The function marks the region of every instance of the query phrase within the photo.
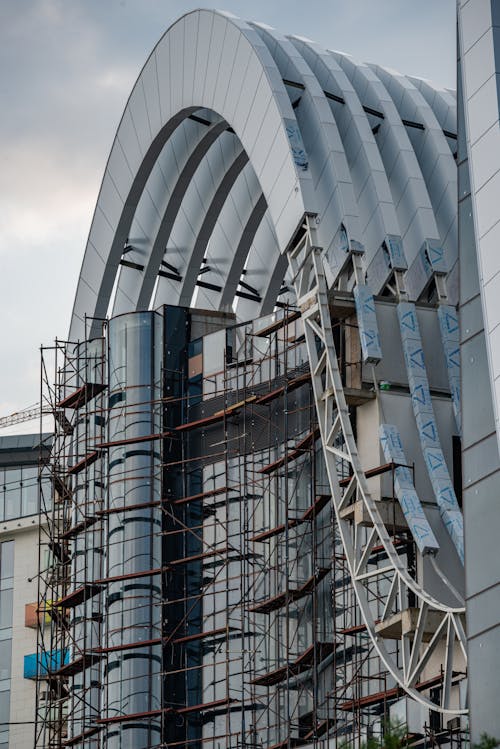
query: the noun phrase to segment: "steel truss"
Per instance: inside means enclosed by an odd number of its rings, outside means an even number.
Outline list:
[[[362,617],[374,647],[384,666],[410,697],[434,711],[443,713],[466,714],[468,710],[452,706],[452,688],[459,670],[463,673],[466,662],[466,637],[463,624],[465,611],[463,606],[448,606],[431,595],[412,577],[398,554],[375,501],[370,494],[360,460],[347,404],[334,342],[322,250],[315,242],[315,228],[307,215],[302,232],[287,252],[298,304],[302,315],[319,426],[334,508],[352,582]],[[431,702],[419,689],[425,669],[434,654],[444,660],[441,705]],[[400,658],[389,652],[380,635],[380,624],[410,615],[410,600],[418,612],[415,625],[408,628],[401,627],[401,636],[394,636],[400,643]],[[361,502],[371,521],[371,528],[365,529],[345,517],[342,511],[355,502]],[[387,557],[384,567],[373,563],[373,550],[382,546]],[[381,621],[375,621],[374,604],[383,589],[383,610]],[[347,466],[352,476],[346,488],[340,485]]]

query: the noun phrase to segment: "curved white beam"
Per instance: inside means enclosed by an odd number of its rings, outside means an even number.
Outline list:
[[[130,96],[113,145],[104,176],[81,270],[70,329],[70,340],[85,336],[84,315],[100,317],[105,315],[118,266],[137,205],[148,178],[165,143],[184,118],[201,108],[213,110],[233,128],[256,172],[271,215],[280,249],[284,251],[305,212],[312,209],[309,172],[298,167],[294,160],[293,140],[301,137],[290,101],[272,58],[255,31],[242,21],[211,11],[199,10],[186,15],[173,24],[159,42],[145,66]],[[107,220],[104,226],[100,216],[105,206]],[[266,132],[266,138],[258,137],[261,132]],[[268,158],[273,153],[272,168]],[[239,65],[233,65],[236,56]]]

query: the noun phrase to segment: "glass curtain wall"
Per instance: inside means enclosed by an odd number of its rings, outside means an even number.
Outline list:
[[[161,439],[146,439],[162,432],[161,388],[163,327],[161,314],[153,312],[136,312],[113,318],[109,324],[109,390],[108,439],[111,444],[108,454],[108,523],[106,544],[108,582],[104,609],[106,641],[108,652],[105,681],[106,746],[113,749],[141,749],[161,743],[161,672],[162,668],[161,575],[162,556],[161,539],[162,521],[161,502]]]

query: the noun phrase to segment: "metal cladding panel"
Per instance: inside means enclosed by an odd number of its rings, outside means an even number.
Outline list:
[[[379,431],[381,444],[387,461],[399,464],[395,471],[395,490],[401,507],[413,537],[422,554],[438,552],[439,544],[426,517],[413,483],[411,472],[408,466],[401,439],[398,429],[394,425],[386,424],[380,424]]]
[[[360,340],[362,349],[364,363],[378,363],[382,358],[382,352],[373,295],[369,287],[365,284],[357,284],[354,290],[354,298],[356,306]]]

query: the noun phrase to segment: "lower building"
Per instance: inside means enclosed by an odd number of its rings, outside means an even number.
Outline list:
[[[36,662],[38,620],[36,615],[38,595],[39,545],[40,530],[39,499],[39,462],[41,455],[48,455],[50,451],[52,434],[35,434],[0,438],[0,748],[5,749],[10,746],[29,747],[33,745],[34,729],[36,710],[36,683],[30,677],[35,675],[36,669],[30,674],[30,661]]]

